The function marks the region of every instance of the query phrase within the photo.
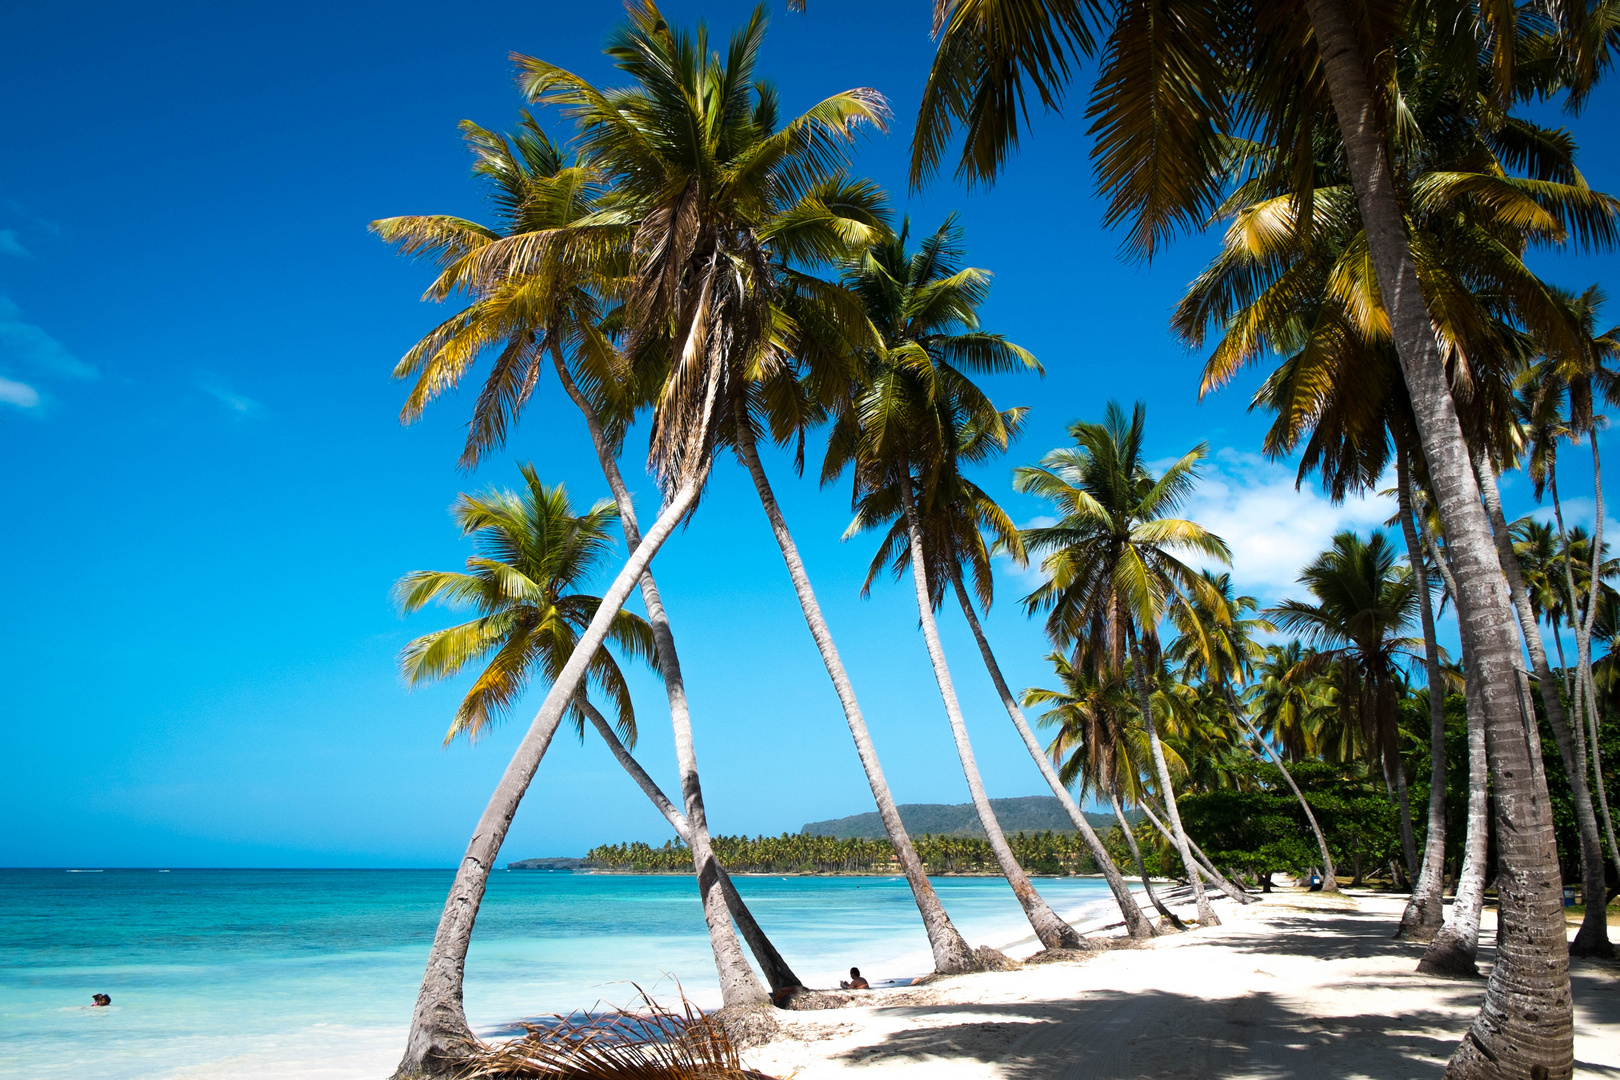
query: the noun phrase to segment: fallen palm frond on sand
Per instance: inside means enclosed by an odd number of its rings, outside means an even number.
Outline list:
[[[736,1044],[716,1017],[706,1015],[683,996],[679,1013],[641,994],[643,1009],[635,1012],[617,1010],[584,1018],[558,1017],[548,1024],[526,1024],[524,1037],[496,1043],[479,1044],[469,1055],[466,1065],[457,1074],[459,1080],[716,1080],[772,1080],[764,1074],[742,1067]]]

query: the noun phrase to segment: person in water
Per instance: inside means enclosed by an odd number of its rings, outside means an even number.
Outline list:
[[[93,1003],[92,1007],[103,1007],[111,1005],[111,997],[104,993],[95,993],[92,998]]]
[[[857,966],[850,969],[850,981],[840,981],[840,989],[864,990],[870,989],[870,985],[867,980],[862,977]]]

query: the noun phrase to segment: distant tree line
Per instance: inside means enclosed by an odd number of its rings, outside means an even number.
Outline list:
[[[712,836],[715,855],[734,873],[891,874],[900,871],[889,839],[844,838],[784,833],[779,836]],[[1078,834],[1043,831],[1031,834],[1017,833],[1007,839],[1021,866],[1028,872],[1055,875],[1097,873],[1100,869]],[[631,872],[692,872],[691,848],[673,839],[656,848],[642,841],[598,846],[585,853],[586,864],[594,868]],[[912,838],[917,852],[930,873],[1000,873],[995,856],[987,840],[971,837],[924,834]]]

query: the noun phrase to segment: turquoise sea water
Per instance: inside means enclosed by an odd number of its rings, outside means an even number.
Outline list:
[[[176,870],[0,870],[0,1077],[34,1080],[223,1080],[233,1078],[357,1080],[387,1076],[396,1060],[451,871]],[[475,1030],[495,1035],[518,1019],[636,1001],[635,983],[659,999],[677,999],[676,981],[701,1006],[717,1005],[713,966],[692,878],[513,871],[493,875],[467,965],[466,1006]],[[854,963],[870,978],[910,977],[929,969],[927,946],[909,891],[901,878],[739,877],[738,887],[781,952],[809,985],[830,986]],[[934,881],[948,911],[972,944],[1010,945],[1029,933],[1006,882],[991,878],[939,878]],[[1107,915],[1109,897],[1100,879],[1040,879],[1037,886],[1058,911],[1078,922]],[[97,991],[112,995],[111,1008],[86,1008]]]

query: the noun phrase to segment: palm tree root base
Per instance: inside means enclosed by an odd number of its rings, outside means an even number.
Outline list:
[[[1419,924],[1410,926],[1400,925],[1393,936],[1394,940],[1406,942],[1422,943],[1426,944],[1432,942],[1438,933],[1440,928]]]
[[[1614,959],[1617,954],[1613,944],[1608,938],[1604,927],[1591,927],[1583,919],[1583,924],[1568,948],[1571,957],[1585,957],[1605,959]]]
[[[768,1002],[742,1003],[726,1006],[709,1016],[733,1046],[739,1049],[762,1044],[771,1040],[777,1032],[779,1024],[772,1007]]]
[[[1477,979],[1481,977],[1476,965],[1476,951],[1468,948],[1461,938],[1442,929],[1434,938],[1429,948],[1417,967],[1418,973],[1440,977]]]

